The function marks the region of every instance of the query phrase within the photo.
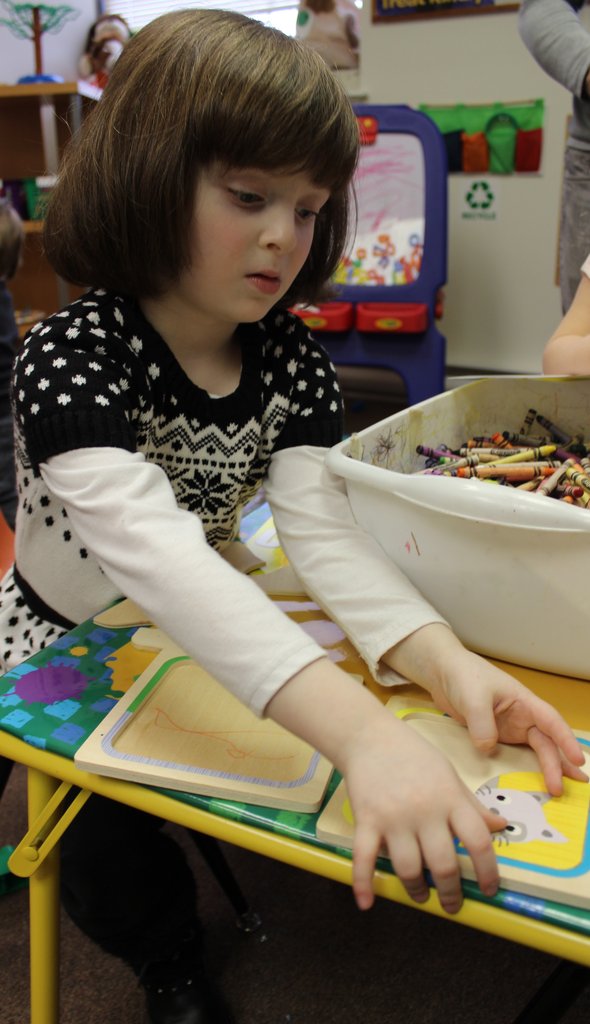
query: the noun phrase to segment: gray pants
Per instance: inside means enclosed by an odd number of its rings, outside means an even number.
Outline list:
[[[561,298],[563,313],[569,309],[580,280],[582,264],[590,253],[590,151],[575,149],[568,146],[565,151],[562,197],[559,253]]]

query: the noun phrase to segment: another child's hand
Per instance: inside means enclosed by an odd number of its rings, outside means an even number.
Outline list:
[[[505,827],[506,821],[488,812],[461,781],[449,761],[408,725],[388,715],[389,721],[372,722],[369,734],[361,733],[354,744],[346,750],[342,766],[355,821],[353,864],[353,887],[358,906],[364,910],[373,904],[372,877],[379,850],[385,846],[396,873],[412,899],[419,903],[429,899],[429,890],[424,871],[429,869],[443,909],[450,913],[458,912],[462,903],[460,865],[453,837],[458,837],[470,854],[480,888],[486,895],[494,895],[500,882],[490,832]]]

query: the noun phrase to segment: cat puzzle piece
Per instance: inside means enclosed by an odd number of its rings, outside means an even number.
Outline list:
[[[426,702],[393,697],[386,703],[389,709],[445,754],[467,786],[489,810],[500,813],[508,822],[506,828],[493,836],[502,888],[583,908],[590,908],[590,860],[589,825],[590,785],[565,779],[562,797],[552,797],[547,791],[535,754],[528,747],[500,744],[492,754],[484,754],[473,747],[466,728],[438,711]],[[344,783],[340,783],[318,820],[316,832],[320,841],[346,848],[352,847],[354,822]],[[472,862],[464,847],[458,842],[457,846],[463,878],[475,879]],[[590,733],[576,732],[586,754],[585,772],[590,770]]]

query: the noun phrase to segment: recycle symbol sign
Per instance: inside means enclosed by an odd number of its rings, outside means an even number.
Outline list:
[[[492,205],[495,198],[494,194],[488,182],[482,180],[473,182],[465,197],[466,202],[469,207],[474,210],[488,210]]]

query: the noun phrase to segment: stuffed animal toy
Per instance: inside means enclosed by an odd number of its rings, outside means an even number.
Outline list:
[[[358,13],[353,0],[300,0],[296,25],[296,36],[321,55],[328,65],[335,69],[353,69],[359,66],[359,38]]]
[[[106,15],[99,18],[94,22],[89,31],[85,51],[80,59],[78,67],[80,78],[100,88],[104,88],[107,83],[111,70],[131,35],[131,30],[123,17],[116,15]]]

